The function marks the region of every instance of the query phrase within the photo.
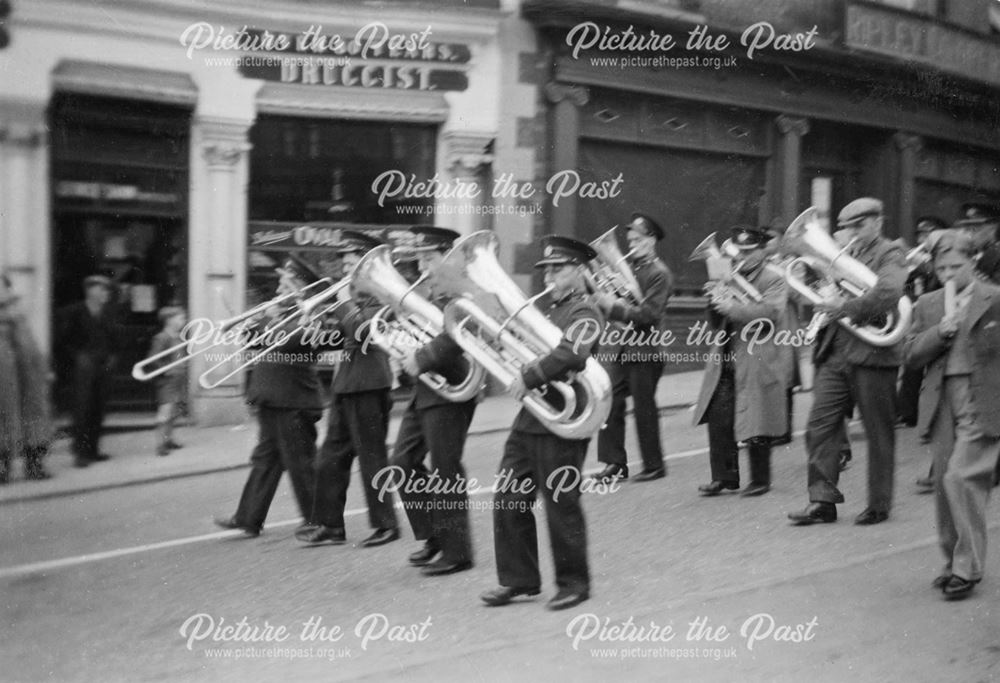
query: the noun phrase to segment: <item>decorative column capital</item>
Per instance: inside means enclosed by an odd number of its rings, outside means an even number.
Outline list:
[[[493,153],[494,134],[485,132],[446,131],[442,137],[446,147],[446,162],[448,170],[457,171],[463,171],[468,174],[475,173],[480,167],[492,164],[494,158]]]
[[[249,143],[241,144],[211,142],[202,145],[202,152],[210,167],[221,168],[232,167],[236,165],[243,155],[249,151],[252,147]]]
[[[233,168],[252,147],[247,140],[250,123],[244,121],[221,119],[209,117],[203,117],[195,120],[196,127],[201,153],[211,168]]]
[[[809,120],[803,117],[796,117],[783,114],[776,117],[776,124],[779,131],[782,135],[794,135],[800,137],[804,136],[809,132],[810,128]]]
[[[552,81],[545,85],[544,89],[547,100],[551,103],[555,104],[567,100],[578,107],[586,105],[589,101],[589,93],[588,89],[582,86],[574,85],[568,85]]]
[[[921,136],[903,131],[898,131],[893,136],[893,141],[897,149],[902,152],[905,151],[919,152],[923,146],[923,139]]]

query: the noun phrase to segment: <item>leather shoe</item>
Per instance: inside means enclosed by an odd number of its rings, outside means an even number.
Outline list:
[[[428,539],[422,548],[409,556],[409,563],[414,566],[424,566],[431,562],[434,557],[440,551],[434,539]]]
[[[167,448],[171,450],[175,450],[183,448],[183,445],[171,439],[168,439],[165,444]]]
[[[739,484],[736,482],[715,480],[708,484],[699,486],[698,489],[702,496],[707,497],[719,495],[723,490],[735,490],[739,488]]]
[[[74,467],[79,468],[84,468],[88,467],[91,461],[87,457],[77,456],[74,459]]]
[[[890,514],[886,511],[874,510],[876,509],[869,507],[864,510],[855,518],[854,523],[858,525],[872,525],[880,523],[887,520]]]
[[[643,482],[650,481],[666,477],[666,469],[662,466],[651,470],[645,469],[639,474],[632,478],[634,482]]]
[[[330,543],[336,545],[340,545],[346,543],[346,537],[345,530],[340,528],[335,528],[321,525],[312,527],[304,527],[297,530],[294,535],[298,541],[312,545],[317,545],[325,543]]]
[[[836,507],[833,503],[823,502],[812,502],[803,511],[789,513],[788,517],[793,523],[793,525],[800,526],[810,525],[816,523],[831,523],[836,521],[837,517]]]
[[[943,590],[953,576],[950,574],[941,574],[933,580],[931,585],[933,589]]]
[[[973,590],[978,580],[971,581],[952,574],[947,584],[943,588],[945,598],[949,600],[957,600],[966,598]]]
[[[261,532],[260,527],[250,527],[239,523],[235,517],[223,518],[218,517],[214,519],[214,523],[221,528],[229,530],[239,530],[243,532],[246,537],[251,538],[259,536]]]
[[[754,497],[762,495],[770,491],[770,484],[759,482],[751,482],[740,494],[741,497]]]
[[[554,611],[566,609],[573,607],[589,599],[589,594],[585,591],[578,591],[564,588],[559,590],[556,595],[546,605],[547,609]]]
[[[931,475],[917,479],[916,482],[917,492],[922,494],[931,493],[934,491],[934,481]]]
[[[399,539],[400,535],[397,528],[382,528],[376,530],[372,535],[364,540],[360,544],[361,547],[376,547],[393,541]]]
[[[89,459],[93,462],[101,462],[110,460],[111,456],[107,454],[101,453],[94,453],[89,456]]]
[[[471,569],[473,565],[472,561],[468,560],[460,562],[454,562],[443,557],[422,567],[421,574],[428,576],[437,576],[455,573],[466,570]]]
[[[540,593],[540,587],[513,587],[501,586],[490,591],[488,591],[480,595],[481,600],[488,606],[503,606],[509,604],[515,597],[522,596],[534,596]]]
[[[601,472],[594,474],[592,478],[596,481],[607,484],[619,479],[623,480],[628,479],[629,474],[627,465],[613,464],[608,464]]]

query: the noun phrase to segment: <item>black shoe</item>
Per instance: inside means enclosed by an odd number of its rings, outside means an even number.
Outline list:
[[[336,545],[340,545],[346,543],[346,537],[345,530],[340,528],[334,528],[320,525],[322,526],[307,527],[301,528],[295,532],[294,536],[298,541],[312,545],[317,545],[325,543],[330,543]]]
[[[244,525],[238,522],[235,517],[224,518],[218,517],[214,519],[214,523],[221,528],[229,530],[239,530],[243,532],[246,537],[251,538],[259,536],[261,532],[261,527],[252,527]]]
[[[171,439],[168,439],[165,444],[167,448],[171,450],[175,450],[183,448],[183,445]]]
[[[935,589],[939,590],[943,590],[953,576],[950,574],[941,574],[933,580],[931,586]]]
[[[724,490],[735,490],[739,488],[738,482],[722,481],[715,480],[708,484],[699,486],[698,489],[702,496],[709,497],[718,495]]]
[[[812,502],[803,511],[790,513],[788,514],[788,518],[792,521],[794,525],[800,526],[809,525],[816,523],[831,523],[836,521],[837,517],[836,507],[833,503],[823,502]]]
[[[360,547],[376,547],[393,541],[399,539],[400,535],[397,528],[383,528],[377,530],[369,537],[364,540],[360,543]]]
[[[947,583],[943,588],[944,597],[948,600],[956,600],[963,599],[969,596],[978,582],[978,580],[971,581],[955,575],[952,575]]]
[[[87,468],[90,464],[91,460],[85,457],[81,456],[76,456],[74,459],[74,467],[79,468]]]
[[[651,470],[649,469],[644,469],[641,473],[632,478],[634,482],[643,482],[650,481],[666,477],[666,469],[662,466]]]
[[[855,518],[854,523],[857,525],[872,525],[880,523],[887,520],[890,514],[886,511],[876,510],[870,507],[864,510]]]
[[[556,595],[546,604],[547,609],[555,611],[571,608],[589,599],[589,594],[585,591],[581,591],[563,588],[558,591]]]
[[[421,549],[411,554],[408,559],[410,564],[414,566],[423,566],[428,564],[438,554],[439,549],[435,540],[429,538]]]
[[[166,444],[160,444],[156,450],[156,456],[160,457],[164,457],[170,455],[170,451]]]
[[[426,565],[421,568],[421,573],[426,576],[437,576],[455,573],[466,570],[471,569],[473,565],[472,561],[468,560],[460,562],[454,562],[443,557]]]
[[[540,593],[540,587],[522,587],[518,588],[512,587],[501,586],[480,595],[481,600],[489,606],[503,606],[509,604],[515,597],[522,596],[534,596]]]
[[[26,480],[46,480],[52,478],[52,476],[41,464],[27,468],[25,475]]]
[[[751,482],[740,494],[741,497],[753,497],[760,496],[770,491],[770,485],[766,483],[756,482]]]
[[[95,453],[88,456],[90,461],[95,462],[101,462],[110,460],[111,456],[107,454],[103,453]]]
[[[619,479],[623,480],[628,479],[629,474],[627,465],[613,464],[607,464],[602,471],[593,475],[593,479],[601,483],[607,484]]]
[[[917,492],[922,494],[931,493],[934,491],[934,480],[930,475],[916,480]]]

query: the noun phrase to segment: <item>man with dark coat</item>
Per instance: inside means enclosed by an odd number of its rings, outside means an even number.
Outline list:
[[[590,438],[568,439],[555,435],[523,406],[515,420],[505,446],[498,473],[498,487],[494,499],[493,521],[495,550],[499,587],[480,595],[488,606],[503,606],[519,595],[538,595],[541,585],[535,518],[531,508],[541,487],[552,548],[558,592],[546,605],[553,610],[567,609],[589,599],[590,582],[585,521],[580,503],[580,475]],[[587,263],[597,255],[589,245],[567,237],[549,236],[543,239],[543,257],[535,266],[545,269],[545,285],[552,288],[546,316],[564,332],[559,343],[552,351],[525,365],[507,390],[519,401],[528,390],[542,387],[554,380],[564,380],[570,372],[582,370],[597,344],[604,320],[586,295],[584,273]],[[554,486],[554,480],[571,482],[568,487]],[[587,334],[593,334],[593,342],[587,342]]]
[[[382,304],[369,297],[360,297],[351,291],[331,313],[343,339],[344,358],[335,368],[327,434],[316,459],[316,497],[313,518],[319,526],[298,531],[295,538],[309,544],[331,543],[337,545],[346,543],[344,512],[354,458],[359,459],[369,521],[374,533],[360,543],[362,547],[374,547],[399,539],[399,534],[391,492],[381,496],[375,478],[389,464],[386,444],[391,404],[392,375],[387,354],[369,341],[369,323]],[[362,232],[342,230],[339,248],[342,258],[344,276],[348,277],[362,256],[382,242]]]
[[[725,332],[725,341],[712,347],[706,362],[694,423],[708,425],[712,482],[698,488],[703,496],[716,496],[724,490],[736,490],[740,486],[738,441],[748,442],[750,481],[742,496],[760,496],[770,489],[771,439],[788,433],[787,388],[794,372],[794,350],[786,339],[775,338],[779,331],[789,333],[790,325],[785,279],[765,267],[767,234],[742,225],[732,228],[732,242],[741,252],[742,261],[736,265],[738,272],[759,294],[759,301],[745,295],[742,301],[733,295],[732,285],[718,284],[711,303],[713,328]]]
[[[643,471],[634,477],[634,481],[647,481],[665,477],[666,469],[660,439],[659,412],[656,402],[656,389],[664,368],[662,339],[658,339],[666,328],[665,315],[673,280],[670,270],[656,254],[656,243],[665,237],[662,227],[646,214],[634,213],[628,227],[629,263],[641,291],[641,300],[634,303],[602,291],[594,295],[594,300],[608,320],[623,326],[623,343],[615,348],[601,351],[616,357],[605,360],[604,366],[612,381],[613,391],[612,409],[605,427],[598,435],[598,459],[607,466],[594,477],[602,481],[628,477],[628,457],[625,450],[625,422],[626,396],[632,395],[635,422],[643,465]]]
[[[271,312],[269,323],[278,327],[256,324],[247,330],[261,342],[255,348],[268,347],[284,333],[289,339],[265,355],[252,369],[245,401],[256,411],[259,425],[259,440],[250,457],[251,469],[235,514],[227,518],[216,518],[215,523],[222,528],[242,530],[247,537],[259,536],[283,471],[288,471],[293,491],[306,527],[311,526],[314,501],[314,480],[312,468],[316,450],[316,422],[322,417],[322,399],[312,346],[307,342],[307,330],[292,333],[299,323],[297,315],[279,324],[281,318],[289,316],[291,306]],[[295,292],[322,279],[302,257],[291,255],[279,270],[278,296]]]
[[[85,467],[94,462],[107,460],[109,456],[100,453],[99,444],[111,374],[120,344],[120,333],[109,304],[113,284],[110,279],[101,275],[91,275],[84,280],[85,299],[64,309],[58,317],[58,340],[72,361],[73,372],[74,434],[73,448],[76,467]]]
[[[853,403],[859,408],[868,440],[868,506],[854,519],[857,525],[877,524],[888,519],[892,503],[895,453],[896,382],[901,356],[901,342],[888,346],[877,346],[864,341],[836,321],[845,316],[854,324],[864,326],[884,324],[886,315],[895,312],[902,296],[906,276],[905,255],[898,245],[882,236],[883,206],[880,200],[866,197],[851,201],[838,214],[838,230],[848,230],[846,253],[877,276],[877,284],[861,296],[848,300],[836,294],[817,306],[830,322],[821,331],[815,345],[814,399],[807,425],[808,477],[809,504],[803,511],[790,513],[789,517],[795,525],[835,522],[837,517],[836,505],[845,499],[837,487],[846,407]]]
[[[423,547],[409,556],[411,565],[422,567],[421,573],[430,577],[471,569],[473,558],[468,509],[467,481],[462,463],[464,446],[478,398],[453,403],[417,378],[413,397],[405,409],[390,464],[401,469],[407,484],[414,482],[416,486],[403,485],[399,492],[416,539],[425,542]],[[444,331],[430,342],[409,351],[402,361],[403,369],[415,379],[424,373],[435,373],[453,385],[461,384],[471,368],[461,349]],[[437,290],[434,280],[435,270],[459,234],[455,231],[429,226],[418,226],[411,229],[416,238],[415,250],[421,273],[429,278],[428,298],[440,308],[447,302]],[[432,471],[428,472],[424,462],[429,452]]]
[[[918,301],[905,350],[907,366],[927,369],[920,403],[920,426],[931,434],[939,543],[946,560],[944,570],[933,582],[934,587],[942,590],[946,599],[966,598],[982,578],[986,557],[987,533],[986,508],[992,486],[993,473],[1000,458],[1000,327],[1000,287],[974,276],[975,246],[969,236],[951,230],[936,243],[934,250],[935,269],[946,288],[923,295]]]

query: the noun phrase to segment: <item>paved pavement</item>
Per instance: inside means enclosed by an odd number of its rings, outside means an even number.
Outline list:
[[[56,441],[45,463],[53,478],[43,481],[25,481],[21,472],[22,462],[13,463],[14,475],[9,484],[0,487],[0,503],[69,495],[80,492],[104,489],[246,467],[257,433],[254,419],[248,415],[246,421],[236,425],[207,427],[183,427],[177,430],[174,438],[185,446],[165,458],[154,455],[155,434],[152,430],[128,431],[107,434],[102,440],[101,450],[112,456],[111,460],[80,469],[74,467],[69,440],[65,438]],[[661,410],[684,408],[696,402],[702,375],[701,371],[665,375],[658,385],[657,403]],[[469,434],[482,434],[509,429],[519,405],[506,396],[494,396],[485,399],[477,410]],[[397,405],[390,420],[389,443],[393,443],[401,418],[401,406]],[[325,419],[320,426],[321,432],[325,425]]]

